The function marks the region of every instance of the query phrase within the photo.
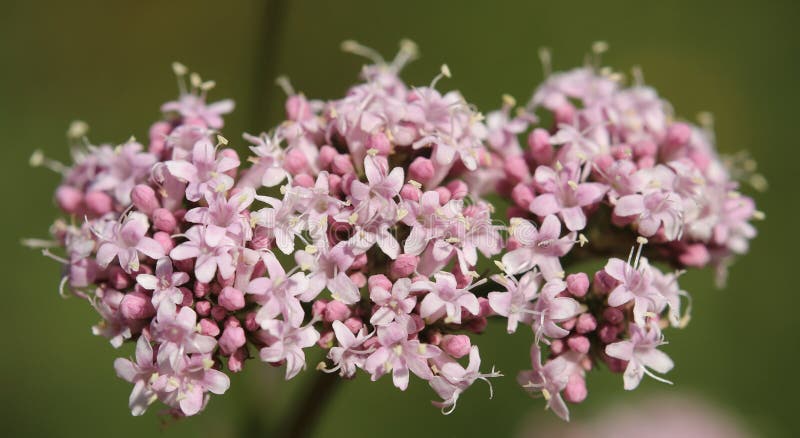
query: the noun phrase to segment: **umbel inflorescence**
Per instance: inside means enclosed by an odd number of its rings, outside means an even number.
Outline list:
[[[294,91],[286,79],[278,80],[286,92],[286,121],[264,134],[243,136],[251,150],[243,159],[220,133],[224,115],[234,109],[231,101],[206,103],[212,85],[178,63],[173,66],[181,87],[179,99],[161,106],[166,118],[153,124],[146,145],[132,139],[120,145],[91,145],[83,123],[70,128],[74,163],[68,167],[34,154],[33,164],[49,166],[64,176],[54,198],[65,215],[51,226],[52,241],[27,241],[64,265],[61,293],[85,299],[102,317],[92,330],[116,347],[135,342],[135,357],[115,360],[116,374],[133,384],[129,404],[135,416],[159,400],[174,415],[194,415],[204,408],[210,393],[222,394],[250,358],[283,367],[288,380],[307,367],[306,349],[325,349],[325,360],[310,367],[347,378],[366,373],[373,381],[389,374],[396,388],[406,390],[411,374],[427,382],[441,400],[433,403],[449,414],[462,393],[475,382],[502,376],[483,364],[475,340],[491,318],[502,318],[508,332],[530,327],[532,369],[517,374],[524,390],[543,396],[548,407],[567,420],[567,403],[580,403],[587,395],[585,375],[600,363],[624,375],[624,388],[634,389],[645,374],[661,381],[674,364],[662,350],[664,328],[685,326],[689,319],[688,295],[676,282],[683,269],[713,265],[722,273],[734,255],[744,253],[756,230],[749,222],[762,216],[751,199],[739,193],[732,172],[715,152],[711,129],[674,120],[670,105],[639,79],[625,87],[619,74],[595,65],[549,75],[524,108],[505,95],[502,108],[483,116],[457,91],[441,92],[439,82],[451,74],[446,65],[428,86],[409,87],[397,74],[417,54],[415,45],[404,41],[396,58],[390,62],[352,41],[342,47],[373,59],[343,98],[329,101],[312,100]],[[587,257],[602,261],[598,272],[580,272],[569,268]]]

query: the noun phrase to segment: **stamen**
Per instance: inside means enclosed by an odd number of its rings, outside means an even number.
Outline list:
[[[552,72],[552,61],[551,52],[549,48],[545,47],[541,47],[538,51],[539,58],[542,65],[543,74],[545,78],[550,76]]]
[[[435,89],[436,84],[444,77],[449,78],[453,77],[452,76],[450,70],[447,64],[443,64],[440,68],[440,73],[435,77],[434,78],[428,88]]]
[[[407,63],[416,59],[419,54],[418,46],[411,39],[402,39],[400,42],[400,49],[391,64],[391,68],[396,72],[399,72]]]
[[[341,50],[345,52],[355,54],[371,60],[377,65],[386,65],[386,62],[378,52],[368,47],[364,46],[353,40],[346,40],[341,43]]]
[[[287,96],[292,96],[296,94],[294,89],[288,77],[283,75],[282,75],[275,79],[276,86],[277,85],[284,91]]]
[[[67,131],[67,135],[68,139],[78,139],[83,137],[87,134],[89,130],[89,126],[86,122],[79,120],[74,120],[70,125]]]

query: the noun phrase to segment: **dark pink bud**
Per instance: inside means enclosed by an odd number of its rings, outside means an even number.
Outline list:
[[[572,274],[567,276],[566,281],[567,285],[567,289],[573,296],[577,297],[581,297],[585,296],[588,290],[590,283],[587,275],[581,272],[581,273]]]
[[[220,331],[219,327],[216,322],[212,321],[213,320],[206,318],[202,318],[199,323],[200,329],[200,333],[204,335],[215,337],[219,335]]]
[[[312,316],[322,318],[325,311],[326,305],[327,307],[327,301],[325,300],[320,299],[315,301],[314,301],[312,305]]]
[[[108,194],[98,191],[94,191],[86,194],[84,200],[86,206],[89,212],[96,216],[101,216],[111,211],[113,207],[113,200]]]
[[[174,215],[169,210],[162,208],[158,208],[153,211],[152,215],[153,219],[153,225],[155,229],[169,233],[173,232],[177,225],[177,221]]]
[[[379,155],[388,155],[391,151],[391,143],[388,138],[384,133],[380,132],[373,133],[367,140],[366,145],[367,149],[373,149],[377,150]]]
[[[469,186],[463,181],[459,179],[454,180],[447,184],[447,189],[451,192],[453,199],[462,199],[466,197],[469,193]]]
[[[289,173],[293,174],[297,174],[302,172],[308,167],[308,162],[305,154],[300,148],[294,148],[289,150],[286,154],[284,162],[284,167]]]
[[[603,270],[596,272],[594,278],[593,287],[594,285],[594,291],[599,294],[607,294],[616,287],[617,281]]]
[[[315,182],[314,178],[306,173],[302,173],[295,176],[292,182],[294,186],[302,187],[306,188],[310,188],[314,186]]]
[[[624,319],[624,313],[619,309],[615,307],[607,307],[603,312],[603,320],[611,324],[617,324],[621,323]]]
[[[595,330],[597,326],[597,322],[594,316],[588,313],[583,313],[578,317],[575,329],[577,333],[582,334],[590,333]]]
[[[608,324],[603,324],[600,328],[598,332],[600,340],[605,344],[609,344],[617,341],[618,336],[620,331],[617,326]]]
[[[522,156],[507,156],[504,161],[504,170],[507,176],[514,182],[526,181],[530,176],[530,173],[527,164]]]
[[[244,329],[240,327],[226,327],[223,331],[218,341],[221,350],[224,355],[230,355],[245,344],[246,340]]]
[[[132,189],[131,196],[132,201],[138,210],[150,216],[154,210],[160,207],[160,205],[155,192],[150,186],[143,184],[139,184]]]
[[[530,156],[539,164],[548,164],[553,161],[554,151],[553,147],[550,143],[550,135],[545,129],[539,128],[535,128],[529,135],[527,141],[530,148]]]
[[[232,287],[225,287],[220,293],[218,300],[219,305],[230,311],[235,311],[241,309],[245,306],[245,298],[243,293],[239,290]]]
[[[247,350],[244,348],[239,348],[234,354],[229,357],[227,364],[228,369],[232,372],[237,373],[243,370],[244,363],[247,357]]]
[[[446,335],[442,337],[440,346],[445,352],[455,358],[460,358],[465,356],[470,353],[471,345],[470,338],[466,335]]]
[[[478,297],[479,307],[479,312],[478,317],[486,317],[490,316],[494,314],[494,312],[491,307],[487,298],[483,297]]]
[[[339,175],[343,175],[354,172],[354,168],[351,160],[349,155],[337,154],[333,159],[331,165],[331,171]]]
[[[584,336],[572,336],[567,340],[567,344],[571,350],[583,354],[588,353],[591,344],[588,338]]]
[[[474,333],[482,333],[485,329],[488,324],[487,318],[478,317],[471,320],[467,323],[466,328]]]
[[[198,315],[203,316],[208,316],[210,313],[212,306],[211,302],[207,301],[200,301],[195,304],[195,309]]]
[[[342,177],[338,175],[334,174],[329,174],[328,179],[329,191],[331,195],[335,196],[341,193],[341,187]]]
[[[575,372],[574,374],[570,375],[567,385],[563,392],[565,400],[570,403],[580,403],[585,400],[588,394],[584,378]]]
[[[517,183],[512,190],[511,195],[512,199],[518,207],[527,211],[532,201],[534,200],[535,196],[532,190],[523,183]]]
[[[69,214],[73,214],[77,213],[81,206],[81,202],[83,201],[83,196],[82,192],[73,187],[64,185],[58,187],[55,194],[56,202],[61,210]]]
[[[180,287],[182,288],[179,288],[183,296],[180,305],[185,306],[190,306],[192,305],[194,300],[192,299],[194,298],[192,293],[189,289],[185,287]]]
[[[690,267],[696,267],[700,268],[706,266],[710,260],[710,255],[707,248],[704,244],[698,243],[694,244],[688,245],[680,255],[678,260],[684,265]]]
[[[121,290],[127,289],[131,284],[131,279],[124,271],[120,266],[111,266],[108,270],[108,282],[114,289]]]
[[[125,318],[133,320],[140,320],[149,318],[155,315],[155,310],[151,303],[151,300],[149,296],[140,292],[133,292],[127,294],[124,296],[120,305],[120,311]]]
[[[434,166],[430,159],[422,157],[418,157],[409,165],[409,178],[421,183],[427,183],[432,179],[435,173]]]
[[[421,195],[420,189],[409,184],[405,184],[400,191],[400,195],[402,199],[410,201],[418,201]]]
[[[345,319],[350,316],[350,309],[343,303],[337,300],[333,300],[327,304],[323,315],[326,322],[341,321]]]
[[[260,325],[256,321],[256,312],[250,312],[245,315],[244,327],[248,330],[252,332],[256,331],[260,329]]]
[[[371,290],[374,288],[380,288],[391,292],[392,286],[392,282],[384,275],[380,274],[376,274],[369,277],[367,282],[369,290]]]
[[[398,278],[407,277],[413,274],[416,270],[419,260],[418,256],[410,254],[400,254],[391,264],[389,276],[396,279]]]
[[[195,297],[200,298],[206,297],[209,293],[211,289],[210,284],[197,281],[194,284],[194,288],[193,290]]]
[[[363,322],[360,318],[354,317],[349,317],[351,318],[347,318],[344,322],[344,325],[354,334],[358,332],[363,326]]]
[[[449,190],[447,188],[443,187],[439,186],[441,187],[437,187],[434,191],[439,195],[439,203],[443,205],[448,202],[451,198],[451,194]]]
[[[666,137],[666,141],[669,145],[676,146],[682,146],[687,144],[691,136],[691,128],[686,123],[677,122],[672,124],[668,127]]]
[[[174,240],[170,236],[170,234],[162,231],[154,232],[153,239],[159,243],[164,250],[165,253],[169,253],[175,246]]]
[[[337,153],[336,149],[329,145],[321,146],[318,157],[318,163],[320,167],[324,169],[329,167],[332,163]]]
[[[222,321],[226,318],[227,314],[227,310],[224,308],[220,306],[216,306],[212,308],[211,313],[211,317],[216,321]]]

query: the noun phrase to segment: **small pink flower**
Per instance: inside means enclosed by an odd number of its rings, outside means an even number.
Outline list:
[[[262,322],[262,328],[271,340],[268,346],[260,349],[260,357],[262,361],[274,363],[282,361],[286,361],[286,373],[285,378],[289,380],[298,374],[306,366],[304,349],[313,346],[319,338],[319,333],[310,325],[303,327],[297,327],[288,322],[279,320],[271,320]]]
[[[113,259],[117,258],[121,267],[128,273],[138,271],[140,265],[139,252],[154,259],[164,256],[164,250],[158,242],[145,235],[149,227],[147,217],[140,213],[133,212],[128,215],[121,224],[110,225],[109,230],[104,233],[103,242],[98,249],[96,258],[98,264],[102,267],[107,267]]]
[[[628,362],[624,375],[624,388],[631,391],[637,387],[645,374],[646,374],[661,382],[672,383],[653,374],[648,368],[660,373],[666,373],[672,369],[674,365],[671,359],[664,353],[657,349],[660,346],[666,344],[657,323],[651,323],[648,330],[637,324],[629,324],[630,339],[607,345],[605,350],[608,355]]]

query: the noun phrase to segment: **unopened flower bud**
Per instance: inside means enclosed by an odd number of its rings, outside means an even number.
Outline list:
[[[177,225],[177,221],[174,215],[169,210],[162,208],[158,208],[153,211],[152,215],[153,219],[153,225],[155,229],[169,233],[173,232]]]
[[[111,197],[104,192],[97,191],[93,191],[86,194],[84,198],[84,202],[89,212],[95,216],[101,216],[111,211],[113,207],[113,201]]]
[[[71,214],[77,214],[80,208],[83,198],[82,192],[73,187],[65,185],[62,185],[56,190],[55,199],[60,209],[66,213]]]
[[[440,346],[445,352],[455,358],[460,358],[469,354],[471,347],[471,343],[470,338],[466,335],[446,335],[442,337]]]
[[[224,329],[218,341],[218,343],[223,354],[227,356],[232,354],[240,347],[244,346],[246,339],[244,328],[229,326]]]
[[[149,318],[155,315],[155,310],[152,305],[150,297],[144,293],[138,292],[133,292],[125,295],[122,300],[120,306],[120,311],[125,318],[132,320],[141,320]]]
[[[241,309],[245,306],[245,298],[243,293],[239,290],[232,287],[224,287],[220,293],[218,299],[218,303],[227,310],[234,311]]]
[[[154,210],[160,207],[160,205],[155,192],[150,186],[143,184],[139,184],[134,187],[131,193],[131,200],[138,210],[150,216]]]
[[[416,270],[419,260],[418,256],[410,254],[400,254],[391,264],[389,276],[396,279],[398,278],[407,277],[413,274]]]
[[[567,289],[569,293],[576,297],[581,297],[585,296],[588,290],[590,285],[588,277],[586,274],[581,272],[581,273],[572,274],[567,276],[566,281],[567,285]]]
[[[435,173],[434,167],[432,162],[430,159],[422,157],[418,157],[409,165],[409,178],[421,183],[426,183],[432,179]]]

